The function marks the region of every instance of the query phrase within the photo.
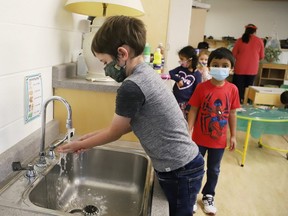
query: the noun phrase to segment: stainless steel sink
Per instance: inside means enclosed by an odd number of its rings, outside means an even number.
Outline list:
[[[115,148],[98,147],[80,154],[67,154],[66,159],[62,158],[59,163],[47,168],[40,177],[26,187],[21,196],[21,200],[23,207],[33,208],[33,211],[58,215],[68,213],[78,215],[85,215],[85,210],[87,215],[124,216],[143,216],[150,215],[150,209],[152,193],[153,177],[153,171],[150,160],[143,151],[127,149]],[[5,196],[9,189],[8,187],[0,197]]]

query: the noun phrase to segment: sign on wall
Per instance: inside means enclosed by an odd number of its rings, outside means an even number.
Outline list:
[[[37,75],[26,76],[25,79],[25,94],[24,98],[25,102],[24,101],[25,111],[25,124],[40,116],[42,103],[42,81],[41,74],[35,74]]]

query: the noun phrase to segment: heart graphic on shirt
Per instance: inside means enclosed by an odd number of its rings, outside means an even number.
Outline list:
[[[186,89],[191,87],[194,83],[195,81],[195,77],[192,75],[187,75],[186,72],[182,71],[179,71],[178,76],[179,77],[180,77],[183,82],[183,86],[181,87],[178,86],[180,85],[177,85],[180,90]]]

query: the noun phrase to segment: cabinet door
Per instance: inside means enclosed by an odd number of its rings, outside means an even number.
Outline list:
[[[70,104],[72,108],[73,113],[72,117],[73,121],[73,126],[76,130],[76,135],[82,135],[93,131],[98,130],[105,128],[110,125],[112,119],[115,112],[115,107],[116,93],[112,92],[89,91],[74,89],[67,89],[55,88],[54,91],[54,95],[58,95],[66,99]],[[66,115],[67,117],[65,106],[60,103],[54,103],[54,118],[58,120],[60,124],[60,132],[64,134],[66,131],[65,124],[66,126]],[[134,141],[139,142],[138,138],[137,138],[133,132],[121,136],[120,140],[130,141]]]
[[[196,8],[192,8],[191,22],[190,27],[189,40],[189,44],[193,46],[195,48],[197,48],[198,43],[203,41],[204,40],[205,26],[206,21],[207,11],[206,9]]]

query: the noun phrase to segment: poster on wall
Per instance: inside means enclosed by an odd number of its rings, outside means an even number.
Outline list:
[[[25,108],[25,124],[40,116],[41,111],[42,99],[42,81],[41,74],[35,74],[37,75],[26,76],[25,79],[25,94],[24,99],[25,97],[25,104],[24,102]]]

